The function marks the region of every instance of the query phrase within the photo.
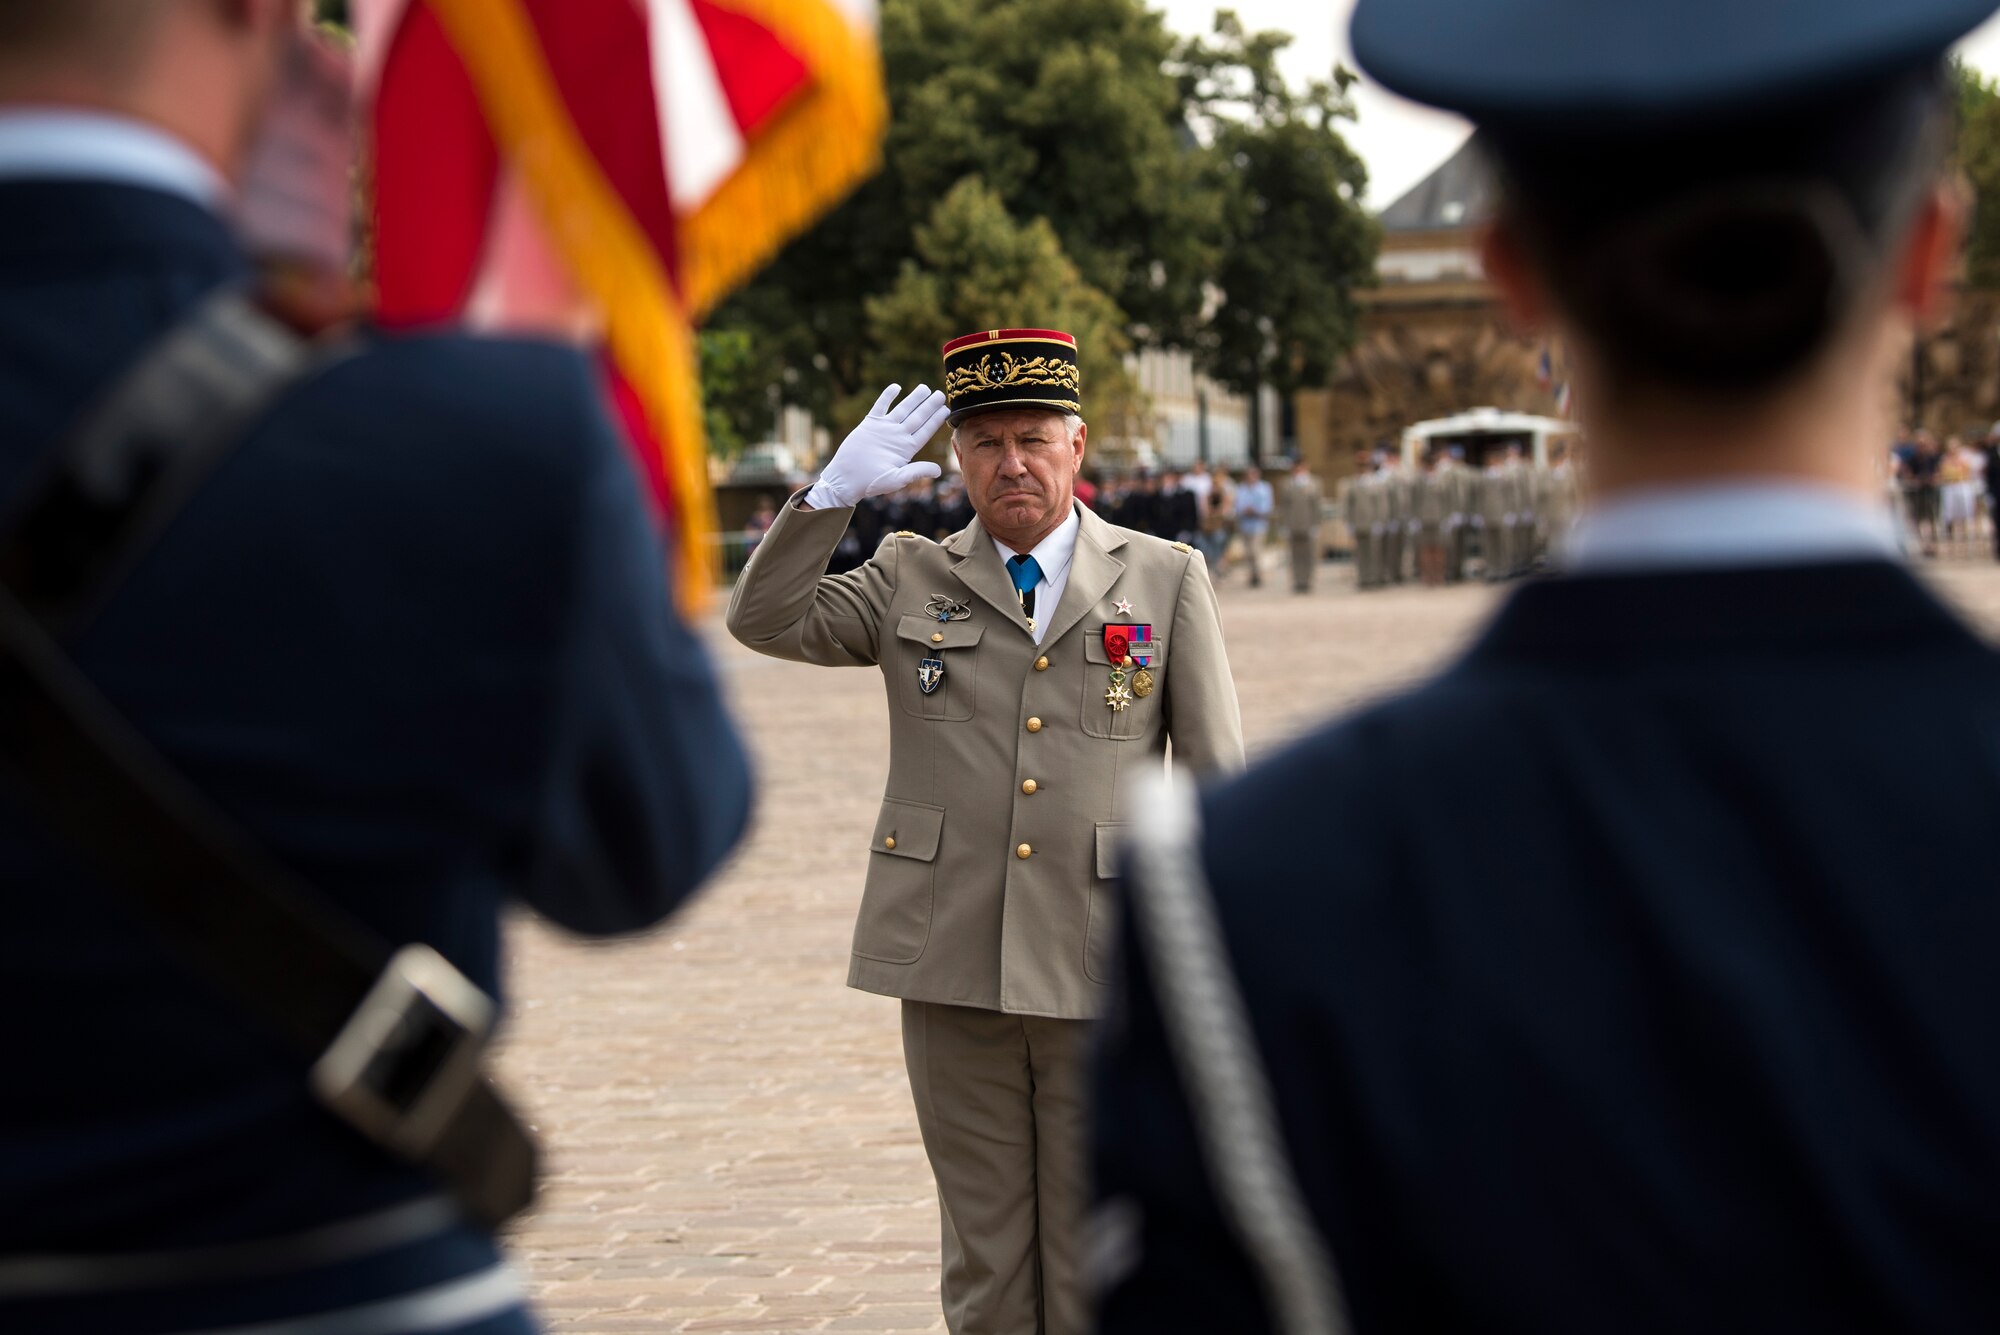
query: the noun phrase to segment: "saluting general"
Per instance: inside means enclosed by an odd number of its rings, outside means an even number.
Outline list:
[[[849,985],[901,999],[905,1056],[920,1128],[939,1189],[944,1310],[953,1335],[1071,1335],[1090,1326],[1080,1269],[1085,1113],[1082,1061],[1089,1023],[1103,1009],[1113,936],[1115,850],[1146,776],[1160,774],[1170,740],[1176,762],[1198,772],[1238,769],[1244,760],[1238,707],[1208,569],[1196,550],[1105,523],[1073,499],[1086,448],[1075,339],[1056,331],[1009,329],[977,333],[945,345],[945,392],[889,386],[809,490],[788,503],[755,552],[732,598],[727,624],[741,642],[771,656],[830,666],[879,667],[887,690],[892,759],[853,943]],[[976,518],[943,542],[897,533],[857,571],[824,574],[857,502],[940,472],[912,459],[945,421]]]

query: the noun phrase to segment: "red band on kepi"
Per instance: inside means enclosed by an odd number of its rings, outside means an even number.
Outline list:
[[[957,338],[944,345],[944,389],[953,425],[972,413],[995,409],[1042,409],[1062,413],[1081,414],[1080,371],[1076,339],[1066,332],[1046,329],[1019,328],[987,330]]]
[[[1060,331],[1045,329],[998,329],[978,332],[955,338],[943,346],[942,355],[949,357],[954,351],[977,344],[1027,339],[1051,341],[1065,344],[1073,349],[1077,346],[1074,336]]]

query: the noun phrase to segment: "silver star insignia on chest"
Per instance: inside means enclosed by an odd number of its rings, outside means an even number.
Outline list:
[[[1133,613],[1133,606],[1130,600],[1120,599],[1114,605],[1117,612],[1120,616],[1131,616]]]

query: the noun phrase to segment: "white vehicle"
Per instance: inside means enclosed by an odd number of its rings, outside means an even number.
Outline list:
[[[1435,449],[1463,448],[1467,465],[1477,468],[1484,465],[1489,454],[1518,444],[1526,459],[1539,466],[1548,465],[1550,444],[1559,441],[1575,441],[1581,434],[1577,424],[1568,421],[1483,407],[1453,416],[1424,422],[1407,428],[1402,436],[1402,463],[1405,468],[1416,469],[1424,455]]]
[[[764,441],[744,447],[731,470],[734,479],[791,478],[800,474],[800,463],[794,451],[784,444],[773,441]]]

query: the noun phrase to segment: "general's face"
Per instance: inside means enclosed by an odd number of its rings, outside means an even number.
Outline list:
[[[1035,410],[989,412],[970,417],[956,429],[954,444],[969,499],[987,530],[1005,542],[1011,537],[1036,539],[1060,524],[1072,505],[1075,480],[1084,459],[1087,429],[1079,424],[1072,434],[1061,413]]]

